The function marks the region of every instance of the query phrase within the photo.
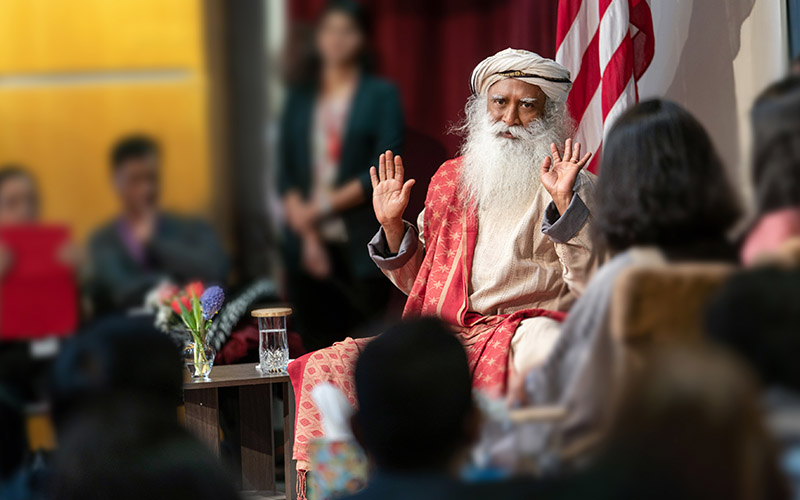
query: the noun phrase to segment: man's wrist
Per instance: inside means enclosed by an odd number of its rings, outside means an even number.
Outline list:
[[[394,253],[398,252],[405,233],[405,225],[401,218],[400,220],[382,224],[382,227],[390,252]]]
[[[386,234],[396,234],[405,232],[405,225],[402,219],[385,222],[380,224]]]
[[[573,199],[574,193],[570,193],[569,195],[558,195],[553,197],[553,201],[555,206],[559,213],[559,215],[563,215],[569,207]]]

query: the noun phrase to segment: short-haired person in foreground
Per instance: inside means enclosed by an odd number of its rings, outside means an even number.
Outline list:
[[[351,498],[360,500],[377,499],[432,499],[463,498],[463,492],[457,480],[457,474],[470,446],[477,438],[480,425],[479,412],[472,399],[469,368],[463,347],[439,319],[425,318],[396,325],[378,337],[365,348],[356,365],[355,380],[359,408],[351,420],[355,437],[363,446],[374,465],[375,473],[366,489]]]
[[[800,491],[800,428],[797,424],[800,420],[800,365],[797,361],[797,354],[800,350],[800,336],[797,329],[800,324],[800,309],[796,300],[800,295],[800,269],[787,270],[767,267],[760,267],[738,273],[726,282],[709,304],[707,315],[707,331],[712,338],[733,350],[751,365],[759,376],[763,389],[762,405],[767,413],[770,429],[781,447],[782,463],[793,480],[795,491]]]
[[[778,468],[776,448],[766,429],[765,420],[758,396],[758,386],[751,374],[740,361],[724,351],[701,345],[682,346],[661,344],[652,349],[646,364],[636,378],[627,381],[618,415],[603,445],[601,456],[585,473],[572,478],[565,486],[571,493],[565,498],[674,500],[703,500],[716,499],[739,500],[786,500],[790,497],[788,483]]]
[[[524,373],[544,360],[559,335],[560,321],[579,295],[604,253],[590,241],[592,191],[597,178],[583,169],[591,155],[581,155],[581,146],[570,139],[572,125],[565,104],[571,85],[568,70],[555,62],[525,50],[506,49],[482,61],[473,71],[471,83],[474,94],[467,102],[462,155],[443,164],[432,178],[417,226],[402,220],[414,181],[405,179],[403,160],[389,151],[380,157],[378,169],[372,169],[373,207],[382,228],[368,246],[375,264],[408,296],[403,317],[436,316],[445,321],[465,347],[474,388],[501,395],[512,373]],[[324,380],[339,386],[353,401],[352,370],[359,351],[370,339],[349,339],[311,354],[289,367],[296,384],[304,389]],[[294,454],[299,470],[307,469],[307,441],[322,433],[305,389],[298,393],[298,414]]]
[[[237,500],[239,495],[219,460],[178,421],[175,410],[181,398],[182,376],[179,351],[169,338],[145,323],[138,325],[114,317],[101,320],[68,343],[55,364],[52,376],[51,405],[59,446],[55,454],[49,499],[54,500],[112,499],[191,500]],[[145,351],[147,355],[146,363],[141,356]]]
[[[695,261],[736,262],[736,252],[726,236],[738,219],[740,212],[736,195],[706,131],[692,115],[675,103],[657,99],[639,103],[628,110],[617,120],[604,141],[603,160],[597,188],[596,226],[600,237],[616,255],[598,270],[564,322],[561,336],[546,362],[529,373],[524,384],[527,402],[534,405],[557,405],[569,408],[568,417],[543,431],[554,433],[542,443],[560,442],[563,447],[590,442],[598,435],[612,405],[608,404],[614,394],[625,364],[622,354],[610,331],[609,314],[614,287],[622,272],[634,266],[662,265],[666,262]]]
[[[162,155],[159,145],[151,138],[144,136],[130,136],[122,139],[112,148],[111,161],[113,184],[120,201],[121,213],[91,236],[90,252],[93,268],[91,292],[96,314],[112,313],[142,306],[145,295],[162,281],[168,279],[179,285],[192,280],[221,283],[226,280],[228,269],[228,260],[218,236],[211,226],[201,220],[167,213],[160,206],[160,179]]]

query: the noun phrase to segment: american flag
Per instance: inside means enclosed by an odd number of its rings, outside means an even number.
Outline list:
[[[577,139],[585,149],[595,153],[588,170],[596,172],[598,167],[604,132],[625,109],[638,100],[637,82],[652,61],[654,50],[654,39],[651,12],[647,0],[560,0],[558,10],[556,52],[556,60],[570,71],[573,81],[573,86],[567,102],[569,110],[578,124]]]

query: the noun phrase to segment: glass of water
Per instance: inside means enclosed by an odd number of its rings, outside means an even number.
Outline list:
[[[292,312],[291,308],[281,307],[254,310],[251,315],[257,318],[259,329],[259,351],[260,361],[258,367],[260,372],[265,375],[272,374],[286,374],[289,358],[289,352],[287,338],[287,318]]]

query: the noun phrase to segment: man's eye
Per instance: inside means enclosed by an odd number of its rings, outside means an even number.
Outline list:
[[[504,100],[500,99],[495,99],[494,101],[496,105],[502,105],[504,104]]]
[[[533,108],[533,104],[531,103],[523,103],[522,106],[527,109],[529,109]]]

